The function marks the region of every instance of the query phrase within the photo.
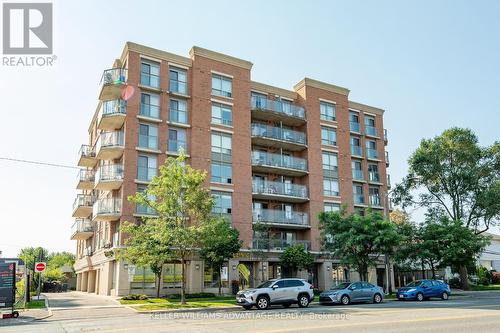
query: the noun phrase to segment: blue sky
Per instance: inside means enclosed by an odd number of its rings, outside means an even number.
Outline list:
[[[102,70],[110,66],[128,40],[186,56],[194,44],[254,62],[251,79],[289,89],[305,76],[347,87],[352,100],[386,109],[385,126],[389,130],[390,173],[394,184],[406,173],[406,160],[423,137],[431,137],[452,126],[469,127],[477,133],[483,146],[498,140],[499,109],[497,100],[500,84],[500,1],[170,1],[58,1],[54,2],[54,52],[58,58],[53,68],[8,68],[0,66],[0,143],[0,156],[76,165],[77,150],[84,143],[90,118],[96,107],[98,86]],[[22,246],[41,244],[51,250],[74,250],[76,242],[70,241],[71,207],[75,196],[76,170],[51,168],[0,161],[0,206],[2,211],[0,245],[5,255],[14,256]]]

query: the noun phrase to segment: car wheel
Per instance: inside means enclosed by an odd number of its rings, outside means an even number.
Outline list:
[[[448,300],[449,298],[449,296],[447,292],[443,292],[441,296],[442,300]]]
[[[345,295],[344,294],[341,298],[341,303],[344,305],[348,305],[350,304],[350,300],[349,296]]]
[[[257,304],[257,308],[260,310],[264,310],[269,308],[269,306],[270,306],[268,297],[264,296],[259,296],[256,301]]]
[[[245,305],[242,307],[246,310],[249,310],[253,307],[250,305]]]
[[[291,303],[285,303],[281,305],[285,308],[289,308],[291,305]]]
[[[382,297],[381,295],[377,293],[377,294],[374,295],[373,299],[373,303],[376,303],[377,304],[382,302]]]
[[[421,302],[422,301],[424,300],[424,295],[420,292],[418,293],[417,293],[416,297],[417,301]]]
[[[308,307],[309,303],[310,303],[309,298],[307,295],[299,295],[298,299],[298,303],[299,307],[304,308],[304,307]]]

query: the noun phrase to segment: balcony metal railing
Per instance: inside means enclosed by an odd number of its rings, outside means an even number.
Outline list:
[[[82,182],[94,182],[95,176],[95,172],[92,170],[84,169],[80,169],[77,174],[77,181]]]
[[[305,119],[305,111],[303,107],[292,104],[288,102],[284,102],[279,100],[272,100],[265,98],[257,96],[252,96],[251,101],[251,105],[252,109],[256,109],[276,112],[284,114],[289,116],[298,118]]]
[[[270,239],[253,239],[253,248],[263,250],[276,250],[278,251],[283,250],[290,246],[302,244],[308,252],[311,248],[311,242],[307,240],[292,240]]]
[[[78,153],[80,157],[94,158],[95,156],[95,148],[88,145],[82,145]]]
[[[372,172],[374,171],[370,172],[369,173],[369,181],[374,182],[380,182],[380,176],[378,172]]]
[[[127,82],[127,69],[121,68],[111,68],[113,69],[104,70],[101,80],[101,85],[123,84]]]
[[[122,206],[122,200],[118,198],[106,198],[104,199],[99,199],[94,203],[93,208],[93,215],[95,216],[101,214],[111,215],[112,214],[121,214]]]
[[[359,194],[354,194],[353,197],[354,203],[357,204],[363,204],[365,203],[364,196],[365,195]]]
[[[170,84],[169,88],[170,92],[179,94],[186,95],[188,94],[188,89],[187,82],[185,82],[173,79],[170,79]]]
[[[75,210],[79,207],[84,206],[92,206],[93,204],[93,198],[91,195],[77,194],[77,196],[73,204],[73,210]]]
[[[360,124],[359,122],[355,122],[351,121],[349,122],[350,126],[350,131],[358,133],[360,133]]]
[[[188,147],[187,142],[185,141],[175,140],[169,139],[168,142],[168,152],[179,153],[182,149],[187,155]]]
[[[373,195],[369,195],[369,202],[371,206],[381,206],[381,203],[380,196],[378,195],[371,194]]]
[[[362,180],[364,179],[363,170],[357,169],[352,169],[352,176],[354,180]]]
[[[376,136],[377,132],[376,134],[376,127],[368,125],[365,125],[365,134],[368,135],[372,136]]]
[[[91,220],[87,219],[76,219],[71,228],[71,235],[75,235],[76,233],[85,232],[91,232],[93,231],[92,224]]]
[[[123,180],[123,165],[121,164],[112,164],[110,165],[103,165],[99,167],[96,173],[96,178],[95,176],[96,181],[110,181]]]
[[[355,146],[351,145],[351,155],[358,156],[362,156],[362,148],[359,146]]]
[[[140,106],[140,110],[139,114],[142,116],[156,119],[160,119],[160,106],[158,105],[147,103],[143,103],[141,102]]]
[[[286,183],[282,182],[268,181],[264,181],[257,179],[252,179],[252,189],[253,193],[265,194],[280,195],[308,199],[308,194],[307,187],[303,185]]]
[[[274,167],[293,169],[297,170],[306,171],[307,169],[307,161],[304,159],[291,156],[283,155],[279,154],[256,151],[252,151],[251,160],[253,165],[260,165]]]
[[[367,158],[377,159],[378,157],[378,153],[376,149],[370,148],[368,148],[366,149],[367,153]]]
[[[272,139],[285,141],[298,144],[305,145],[306,143],[306,137],[305,133],[287,129],[282,129],[284,128],[270,126],[263,124],[256,123],[252,123],[251,130],[252,128],[252,136]]]
[[[124,132],[122,131],[112,131],[110,132],[102,132],[100,135],[96,144],[97,148],[97,151],[101,150],[100,149],[105,147],[122,146],[124,145]]]
[[[253,222],[270,223],[303,226],[309,226],[309,221],[308,214],[303,212],[292,212],[280,210],[266,209],[259,210],[253,210]]]

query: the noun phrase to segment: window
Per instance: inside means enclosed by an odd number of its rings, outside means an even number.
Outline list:
[[[323,179],[324,196],[339,196],[339,187],[338,180],[333,178],[325,177]]]
[[[355,214],[359,215],[360,216],[365,216],[365,210],[364,208],[360,208],[358,207],[354,209]]]
[[[155,62],[142,60],[141,65],[141,84],[147,86],[156,88],[160,88],[160,64]]]
[[[187,104],[185,100],[182,100],[170,99],[169,121],[178,123],[187,124]]]
[[[211,139],[211,145],[212,159],[220,160],[231,161],[232,149],[232,139],[231,135],[218,132],[212,132]]]
[[[366,144],[367,153],[367,157],[370,158],[376,159],[378,158],[378,154],[376,148],[376,142],[372,140],[367,140],[365,144]]]
[[[139,147],[144,148],[150,149],[154,149],[154,150],[158,149],[158,127],[154,125],[139,124]]]
[[[370,187],[369,190],[369,195],[370,205],[375,206],[381,206],[380,198],[379,189],[378,187]]]
[[[353,196],[354,204],[364,204],[364,200],[363,187],[362,185],[353,185]]]
[[[362,156],[362,150],[360,144],[360,139],[357,137],[351,137],[350,139],[351,151],[351,155],[360,156]]]
[[[212,103],[212,116],[211,120],[213,124],[221,124],[225,125],[232,126],[232,111],[231,106],[219,103]]]
[[[329,103],[325,102],[320,102],[320,118],[323,120],[335,121],[336,119],[336,105],[334,104]]]
[[[352,170],[352,174],[353,180],[363,180],[363,174],[362,165],[360,161],[353,161],[351,162]]]
[[[143,181],[150,181],[153,177],[157,175],[157,159],[155,156],[145,155],[139,155],[138,158],[138,168],[137,179]]]
[[[338,164],[337,155],[336,153],[326,152],[322,152],[322,154],[323,174],[328,177],[331,177],[338,178]]]
[[[336,145],[336,131],[334,128],[322,127],[321,128],[321,136],[322,144],[325,145]]]
[[[227,77],[216,74],[212,74],[212,95],[215,95],[225,97],[232,97],[232,79]]]
[[[156,288],[156,280],[154,272],[150,268],[146,267],[136,267],[130,286],[131,289],[142,289],[140,290],[148,289],[152,289]]]
[[[370,116],[365,116],[365,134],[368,135],[372,136],[376,136],[375,119],[374,117]]]
[[[180,94],[187,95],[187,74],[186,70],[172,67],[169,71],[170,86],[169,90],[174,93],[178,93]]]
[[[324,212],[336,212],[340,211],[340,206],[339,204],[331,203],[324,203]]]
[[[350,112],[349,115],[349,119],[350,129],[352,132],[356,132],[358,133],[360,132],[359,115],[357,112]]]
[[[140,115],[152,118],[159,119],[160,117],[160,96],[155,94],[141,93]]]
[[[369,181],[375,182],[379,182],[380,180],[380,178],[378,170],[378,165],[376,164],[370,163],[368,165]]]
[[[182,149],[186,154],[187,152],[187,144],[186,131],[185,129],[175,128],[169,128],[168,133],[168,151],[170,152],[179,153]]]
[[[166,263],[165,265],[164,263],[163,274],[163,288],[177,288],[181,287],[182,275],[182,267],[180,263]]]
[[[148,215],[152,215],[156,214],[155,210],[152,208],[146,205],[144,205],[136,204],[136,213],[139,214]],[[137,193],[142,193],[146,190],[146,186],[142,185],[139,185],[137,188]],[[150,200],[154,200],[154,196],[148,196],[149,201]]]
[[[232,183],[232,167],[231,163],[227,163],[220,161],[213,161],[212,159],[211,166],[211,181],[213,182],[224,183]]]
[[[224,288],[228,287],[228,264],[227,262],[222,265],[221,272],[218,272],[212,268],[208,265],[204,265],[204,288],[219,288],[219,276],[221,279],[220,285]]]
[[[262,94],[253,92],[251,92],[251,100],[252,106],[253,108],[262,109],[264,110],[267,109],[267,95]]]
[[[302,281],[298,280],[285,280],[285,285],[287,288],[296,287],[303,287],[304,285]]]
[[[215,214],[231,214],[232,212],[232,197],[231,193],[227,192],[223,192],[215,191],[211,193],[214,200],[214,205],[212,209],[212,213]]]

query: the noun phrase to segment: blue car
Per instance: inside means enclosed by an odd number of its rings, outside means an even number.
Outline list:
[[[429,280],[417,280],[410,283],[404,287],[398,289],[396,296],[398,300],[413,300],[422,301],[429,298],[433,297],[440,298],[444,300],[448,300],[451,295],[451,291],[449,285],[442,281],[438,280]]]

